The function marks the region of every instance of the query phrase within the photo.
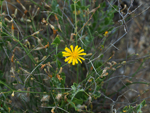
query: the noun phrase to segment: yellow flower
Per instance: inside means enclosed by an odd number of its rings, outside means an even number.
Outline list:
[[[65,62],[68,62],[69,64],[72,63],[72,65],[78,64],[78,60],[81,64],[82,63],[81,59],[84,60],[86,60],[82,57],[80,56],[82,55],[86,55],[86,53],[81,53],[85,50],[83,48],[82,50],[80,46],[78,49],[78,44],[73,50],[73,45],[70,46],[71,50],[67,47],[65,48],[65,52],[62,52],[62,53],[64,57],[68,57],[65,59]]]
[[[108,32],[109,31],[105,31],[104,36],[107,36]]]
[[[128,112],[125,110],[123,110],[123,112]]]

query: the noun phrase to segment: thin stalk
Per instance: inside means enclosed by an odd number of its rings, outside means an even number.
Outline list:
[[[56,67],[58,68],[57,56],[58,50],[58,45],[56,45]]]
[[[19,40],[15,37],[13,37],[4,32],[1,32],[7,35],[8,36],[9,36],[18,43],[19,43],[26,53],[34,64],[36,64],[36,63],[33,56],[31,54],[28,49],[26,49],[20,41],[21,40]]]
[[[2,81],[0,79],[0,84],[2,84],[8,88],[12,91],[14,90]]]
[[[75,16],[75,33],[76,39],[75,37],[76,44],[77,46],[77,20],[76,7],[76,2],[77,4],[76,0],[74,0],[74,4]],[[78,82],[79,70],[79,64],[77,64],[77,84]]]
[[[75,39],[76,42],[76,46],[77,44],[77,20],[76,7],[76,0],[74,0],[74,4],[75,14],[75,31],[76,41]]]

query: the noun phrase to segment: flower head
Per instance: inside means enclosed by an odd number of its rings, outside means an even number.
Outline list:
[[[82,57],[80,56],[82,55],[86,55],[86,53],[81,53],[85,50],[80,48],[82,47],[78,47],[78,45],[74,48],[73,49],[73,45],[70,46],[71,49],[70,50],[67,46],[65,49],[65,52],[62,52],[63,56],[68,58],[65,59],[65,63],[66,62],[70,63],[68,64],[72,63],[72,65],[78,64],[78,60],[81,64],[82,63],[81,59],[84,60],[86,60]]]
[[[104,36],[107,36],[108,32],[109,31],[105,31]]]

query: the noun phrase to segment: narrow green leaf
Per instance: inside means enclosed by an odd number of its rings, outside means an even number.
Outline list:
[[[52,45],[56,45],[54,46],[59,45],[60,41],[59,37],[57,36],[51,44]]]

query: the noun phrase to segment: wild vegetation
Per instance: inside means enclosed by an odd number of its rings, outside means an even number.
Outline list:
[[[117,46],[129,32],[128,23],[132,21],[136,18],[135,12],[141,6],[139,5],[133,8],[135,0],[131,0],[128,4],[120,0],[65,0],[16,0],[12,1],[6,0],[0,0],[0,6],[1,10],[0,17],[0,112],[3,113],[69,113],[76,113],[80,112],[85,113],[136,113],[141,113],[146,106],[146,98],[141,96],[148,91],[148,87],[141,92],[133,88],[138,85],[144,87],[149,86],[149,82],[141,78],[137,78],[137,76],[145,67],[150,58],[148,52],[142,56],[135,52],[126,53],[121,59],[117,57],[119,49]],[[130,65],[137,63],[141,65],[133,72],[124,74],[124,69]],[[117,32],[121,29],[121,35]],[[133,99],[128,95],[134,95]]]

